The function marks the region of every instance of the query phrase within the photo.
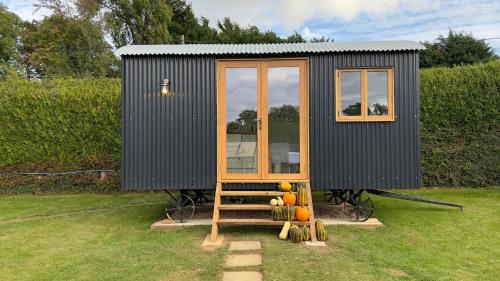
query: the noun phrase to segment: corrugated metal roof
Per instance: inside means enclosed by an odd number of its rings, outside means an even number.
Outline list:
[[[148,55],[220,55],[243,54],[273,54],[296,53],[320,53],[343,52],[380,51],[392,51],[421,50],[426,47],[415,41],[372,41],[370,42],[331,42],[309,43],[288,43],[266,44],[195,44],[173,45],[129,45],[118,49],[117,54],[121,56]]]

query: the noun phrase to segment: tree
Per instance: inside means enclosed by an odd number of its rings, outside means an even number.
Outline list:
[[[18,35],[21,28],[22,21],[17,15],[9,11],[5,6],[0,3],[0,63],[7,64],[11,64],[18,59]]]
[[[450,30],[447,36],[439,35],[435,42],[423,42],[426,48],[426,49],[420,52],[420,67],[449,66],[479,63],[485,62],[497,58],[492,48],[483,40],[475,39],[472,34],[463,32],[457,32]]]
[[[117,59],[114,55],[111,47],[104,39],[104,35],[100,25],[96,25],[92,22],[88,20],[68,17],[64,15],[56,13],[48,17],[39,22],[35,21],[26,25],[21,34],[23,45],[23,49],[26,55],[26,59],[27,69],[33,69],[36,74],[41,77],[59,77],[63,76],[78,77],[89,77],[116,76],[118,70]]]
[[[321,42],[333,42],[333,39],[328,38],[330,37],[325,37],[324,36],[320,37],[315,37],[309,40],[311,41],[308,41],[314,43]]]
[[[168,28],[172,18],[172,10],[165,0],[104,0],[103,6],[106,10],[104,17],[106,24],[105,26],[113,41],[115,47],[119,47],[130,44],[163,44],[171,41],[171,37]]]
[[[295,32],[291,35],[290,35],[286,38],[286,42],[289,43],[304,43],[305,41],[303,37],[297,32]]]
[[[254,26],[242,27],[236,23],[232,21],[227,17],[220,21],[219,21],[217,25],[219,30],[217,36],[217,42],[227,44],[239,44],[262,43],[274,43],[297,42],[305,42],[301,35],[296,32],[287,38],[281,38],[275,33],[271,31],[261,31],[258,27]]]
[[[342,112],[347,116],[354,116],[361,115],[361,103],[357,102],[358,103],[348,105],[348,106],[343,109]]]

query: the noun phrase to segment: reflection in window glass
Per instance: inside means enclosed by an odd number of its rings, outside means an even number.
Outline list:
[[[341,95],[342,115],[347,116],[361,116],[361,72],[355,71],[357,72],[341,72]]]
[[[257,68],[226,68],[226,74],[226,133],[227,145],[226,149],[227,165],[227,173],[257,173]]]
[[[368,115],[388,115],[388,98],[387,79],[388,79],[386,71],[368,71],[368,92],[367,96],[368,102]]]
[[[274,67],[268,69],[268,134],[269,156],[269,173],[300,173],[300,126],[299,119],[300,92],[299,67]]]

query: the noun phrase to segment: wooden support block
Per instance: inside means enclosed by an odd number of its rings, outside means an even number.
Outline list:
[[[218,223],[217,225],[219,218],[219,207],[221,202],[221,198],[220,196],[222,189],[222,183],[218,182],[216,186],[216,191],[214,201],[214,205],[213,218],[211,232],[210,241],[214,242],[217,241],[218,231]]]
[[[313,205],[313,201],[310,183],[308,181],[306,184],[306,189],[308,204],[309,211],[310,215],[309,220],[310,222],[311,242],[317,242],[317,237],[316,232],[315,221]]]

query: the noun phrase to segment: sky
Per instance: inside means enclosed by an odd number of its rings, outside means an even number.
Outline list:
[[[500,0],[495,0],[189,0],[197,16],[207,17],[214,26],[219,19],[226,16],[243,25],[255,25],[264,30],[273,30],[281,36],[285,36],[295,31],[301,34],[307,39],[324,36],[339,42],[388,40],[412,40],[419,41],[435,39],[439,34],[446,34],[450,28],[456,30],[470,32],[477,38],[482,39],[500,37]],[[46,10],[35,11],[33,4],[36,0],[0,0],[23,19],[28,20],[42,18],[50,12]],[[496,50],[496,54],[500,54],[500,39],[486,41]]]

